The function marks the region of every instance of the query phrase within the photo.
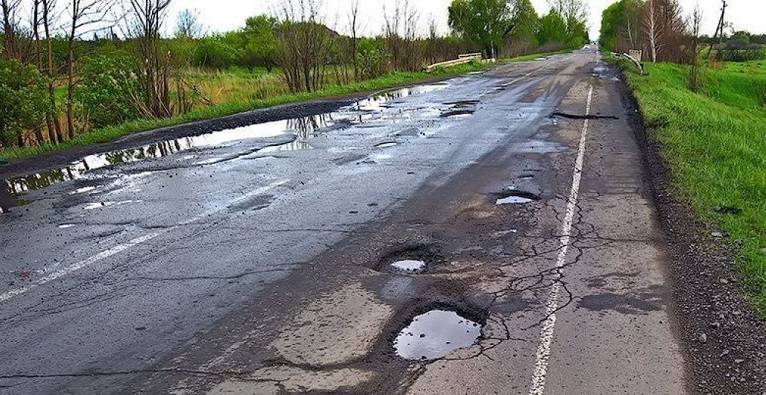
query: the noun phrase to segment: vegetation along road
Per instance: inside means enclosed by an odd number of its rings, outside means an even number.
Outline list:
[[[448,394],[766,394],[766,256],[765,157],[766,93],[765,36],[730,29],[731,12],[722,12],[715,34],[704,36],[703,12],[673,0],[622,0],[594,11],[582,0],[551,0],[540,17],[537,2],[469,0],[387,4],[382,15],[371,15],[358,0],[341,6],[310,1],[273,2],[271,13],[252,17],[234,31],[204,27],[205,13],[180,9],[174,33],[166,26],[174,1],[0,0],[4,24],[0,62],[0,156],[11,160],[0,171],[0,394],[120,393],[173,394],[369,393]],[[424,67],[477,52],[484,58],[427,73]],[[591,13],[602,15],[598,43],[588,26]],[[441,11],[428,28],[420,20],[423,10]],[[332,12],[342,12],[343,26],[330,24]],[[364,20],[381,22],[383,32],[365,26]]]

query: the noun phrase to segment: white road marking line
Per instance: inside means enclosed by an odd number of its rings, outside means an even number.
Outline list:
[[[583,126],[577,159],[575,165],[571,190],[568,201],[566,215],[562,227],[562,235],[560,239],[560,248],[556,263],[558,271],[556,281],[552,286],[546,305],[546,311],[547,319],[543,322],[539,343],[537,349],[532,382],[529,393],[531,395],[542,395],[545,390],[546,378],[556,320],[556,312],[559,306],[559,295],[561,291],[561,284],[558,280],[562,279],[562,270],[566,263],[567,255],[571,240],[571,232],[577,205],[582,175],[589,121],[586,119]],[[586,116],[590,115],[593,90],[592,84],[589,90],[586,107]]]
[[[182,222],[175,226],[147,234],[101,252],[82,261],[78,262],[56,271],[32,283],[7,292],[0,295],[0,303],[4,302],[15,297],[23,294],[35,288],[63,277],[105,259],[120,253],[133,247],[149,241],[155,238],[178,228],[196,223],[216,213],[250,198],[264,193],[279,186],[286,184],[289,180],[280,180],[259,188],[231,201],[222,208],[210,210],[189,220]]]

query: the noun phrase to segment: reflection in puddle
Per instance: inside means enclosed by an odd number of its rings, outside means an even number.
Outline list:
[[[57,227],[61,229],[66,229],[75,227],[77,225],[71,224],[62,224]]]
[[[403,261],[398,261],[391,264],[392,267],[399,271],[409,273],[419,273],[423,271],[426,267],[426,263],[424,261],[416,260],[401,260]]]
[[[395,142],[385,142],[387,143],[382,143],[375,146],[377,148],[386,148],[393,147],[397,145],[399,145]]]
[[[314,149],[304,140],[318,136],[317,130],[344,123],[359,124],[373,120],[386,120],[412,117],[411,113],[421,117],[427,116],[438,117],[441,112],[433,107],[397,109],[391,107],[393,101],[415,95],[428,93],[447,88],[449,84],[439,83],[398,89],[378,94],[336,112],[301,118],[258,124],[201,135],[170,140],[156,143],[133,149],[121,150],[88,156],[66,167],[4,181],[0,187],[8,187],[2,192],[17,196],[63,182],[82,178],[87,172],[113,165],[161,158],[193,149],[232,146],[243,140],[271,138],[295,133],[298,137],[294,142],[278,146],[268,147],[258,152],[272,152],[292,151]],[[1,208],[3,212],[17,204],[2,203]],[[186,155],[185,160],[193,159],[194,155]],[[73,194],[90,192],[91,191],[77,191]],[[211,164],[216,163],[211,159]]]
[[[421,361],[439,359],[456,350],[469,347],[475,344],[481,335],[481,325],[465,318],[453,311],[433,310],[415,317],[409,326],[401,331],[394,342],[394,347],[398,356],[410,360],[417,360]]]

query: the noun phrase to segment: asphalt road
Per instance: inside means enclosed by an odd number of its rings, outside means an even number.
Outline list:
[[[168,141],[90,157],[62,169],[6,179],[7,189],[0,188],[0,331],[0,392],[9,394],[114,393],[277,393],[281,392],[574,394],[643,393],[685,393],[688,381],[665,273],[667,259],[642,161],[617,74],[604,65],[595,51],[581,51],[529,62],[499,66],[489,71],[350,103],[324,103],[332,112],[256,125]],[[390,264],[404,260],[423,261],[419,272],[399,272]],[[416,316],[423,328],[408,327]],[[425,322],[443,312],[431,327]],[[407,346],[415,358],[405,359]]]

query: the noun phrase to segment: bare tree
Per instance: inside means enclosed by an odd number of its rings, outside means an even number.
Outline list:
[[[338,34],[331,31],[321,22],[322,18],[320,14],[321,0],[287,0],[283,2],[279,17],[281,22],[276,32],[278,41],[277,60],[283,70],[286,83],[292,92],[307,91],[311,92],[321,88],[325,81],[325,68],[328,62],[332,41],[332,35]]]
[[[98,30],[102,29],[106,26],[115,22],[107,21],[107,17],[115,4],[115,0],[72,0],[68,7],[69,15],[69,22],[67,36],[68,49],[67,86],[67,101],[66,105],[67,113],[67,117],[68,135],[70,139],[74,137],[75,133],[74,116],[74,91],[77,83],[75,74],[76,70],[76,40],[80,37]]]
[[[46,48],[46,67],[44,69],[48,78],[49,97],[51,108],[54,109],[53,115],[49,115],[47,120],[49,137],[55,144],[59,144],[64,138],[60,121],[56,115],[56,105],[54,79],[57,73],[56,69],[53,62],[52,37],[52,26],[56,19],[54,14],[57,4],[57,0],[40,0],[41,22],[45,34]]]
[[[359,68],[357,56],[358,48],[358,34],[360,26],[359,15],[359,0],[354,0],[352,3],[348,18],[349,27],[352,35],[351,39],[352,39],[350,47],[350,55],[352,60],[354,71],[354,77],[355,81],[359,81]]]
[[[6,58],[15,59],[19,57],[16,46],[16,16],[21,4],[21,0],[0,0],[0,11],[2,12],[3,24],[3,45],[4,49],[3,53]]]
[[[198,19],[199,15],[197,12],[189,9],[184,9],[178,13],[175,33],[177,37],[188,38],[193,38],[191,39],[202,37],[204,29]]]
[[[647,39],[647,44],[649,47],[650,56],[653,63],[657,63],[657,54],[661,45],[660,39],[662,32],[658,22],[658,13],[656,5],[656,0],[648,0],[642,21],[642,29]]]
[[[146,96],[143,110],[145,115],[159,118],[171,116],[172,112],[170,96],[170,60],[168,54],[163,53],[160,34],[167,12],[172,0],[130,0],[126,14],[127,31],[129,36],[136,39],[143,62],[140,78]]]
[[[701,32],[701,26],[703,19],[703,15],[698,2],[693,11],[690,19],[690,23],[692,31],[692,38],[689,55],[691,64],[690,77],[690,87],[693,92],[698,92],[702,84],[702,78],[698,60],[699,54],[699,39]]]

